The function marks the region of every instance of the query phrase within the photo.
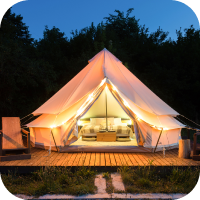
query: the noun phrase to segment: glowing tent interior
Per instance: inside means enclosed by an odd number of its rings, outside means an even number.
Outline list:
[[[31,140],[32,144],[36,147],[57,149],[61,151],[75,151],[105,151],[106,148],[109,151],[128,151],[138,151],[139,147],[141,151],[148,150],[159,150],[177,147],[181,129],[185,126],[173,117],[180,115],[158,97],[137,78],[111,53],[107,49],[103,49],[89,61],[89,64],[44,104],[31,114],[40,116],[26,126],[30,128]],[[110,142],[114,147],[107,148],[105,145],[97,148],[96,145],[89,149],[88,145],[95,144],[96,141],[88,142],[84,150],[84,146],[76,145],[77,140],[82,140],[85,126],[91,126],[88,133],[95,133],[100,131],[100,129],[104,129],[108,132],[115,128],[117,133],[123,133],[124,126],[128,127],[126,123],[130,124],[132,132],[129,135],[130,140],[126,149],[120,142]],[[104,128],[100,122],[100,128],[95,131],[95,127],[94,119],[100,119],[106,123]],[[83,126],[82,130],[77,129],[79,125]],[[130,142],[134,140],[134,145]]]

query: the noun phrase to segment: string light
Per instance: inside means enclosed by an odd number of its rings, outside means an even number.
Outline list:
[[[112,86],[114,91],[118,92],[117,88],[113,85]]]
[[[100,87],[105,83],[106,79],[105,77],[101,82]]]
[[[79,110],[78,110],[76,115],[75,118],[79,116],[85,109],[87,105],[91,103],[94,99],[93,94],[94,96],[94,92],[90,94],[87,99],[85,103],[86,104],[83,104]],[[162,127],[156,127],[155,125],[151,125],[149,124],[151,127],[159,130],[169,130],[169,129],[165,127],[166,128]],[[135,112],[134,112],[136,116],[135,117],[138,121],[143,120],[141,115]],[[126,100],[122,98],[125,106],[132,110],[129,104]],[[106,78],[104,78],[101,82],[99,87],[104,86],[102,85],[106,82]],[[112,88],[113,90],[118,92],[117,88],[111,83],[112,84]],[[49,127],[52,129],[56,127],[58,126],[53,125]],[[79,119],[78,121],[78,125],[81,125],[81,121]],[[132,122],[131,120],[130,120],[128,122],[131,126]],[[108,90],[108,86],[106,85],[105,89]],[[62,125],[66,123],[67,122],[62,122]]]
[[[127,101],[123,100],[124,102],[124,104],[125,106],[130,108],[130,106]]]

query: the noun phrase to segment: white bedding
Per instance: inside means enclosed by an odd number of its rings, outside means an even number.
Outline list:
[[[83,126],[80,131],[78,135],[78,137],[79,137],[86,133],[96,133],[100,131],[101,130],[102,130],[100,125],[95,125],[89,124],[84,126]],[[127,135],[131,137],[132,139],[133,135],[132,129],[125,125],[113,125],[112,127],[112,131],[113,130],[117,133]]]

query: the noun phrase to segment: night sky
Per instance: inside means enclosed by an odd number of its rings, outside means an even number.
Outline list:
[[[111,14],[116,14],[113,10],[118,10],[123,11],[125,15],[127,10],[130,8],[134,8],[134,10],[130,16],[135,16],[136,19],[139,19],[139,25],[149,28],[149,33],[156,31],[159,27],[164,31],[169,33],[168,38],[175,40],[177,39],[176,30],[183,30],[193,25],[195,29],[199,29],[199,22],[197,17],[191,8],[180,2],[168,0],[124,0],[126,1],[118,0],[103,0],[99,1],[85,0],[84,1],[80,0],[29,0],[20,2],[14,5],[11,10],[17,14],[21,14],[23,18],[23,22],[28,26],[31,36],[36,39],[42,38],[45,26],[46,24],[50,30],[54,26],[64,32],[66,37],[70,38],[71,36],[70,32],[75,29],[80,30],[91,25],[93,21],[95,26],[100,22],[105,21],[104,17],[108,17]]]

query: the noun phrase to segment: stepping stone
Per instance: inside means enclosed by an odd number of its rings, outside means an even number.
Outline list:
[[[106,190],[106,179],[102,177],[104,176],[101,174],[98,175],[96,175],[95,181],[95,185],[97,188],[97,192],[98,194],[102,194],[107,193]]]
[[[124,191],[125,191],[125,189],[124,185],[122,181],[121,175],[118,173],[113,173],[115,174],[111,174],[112,182],[112,184],[115,189],[115,190]]]

